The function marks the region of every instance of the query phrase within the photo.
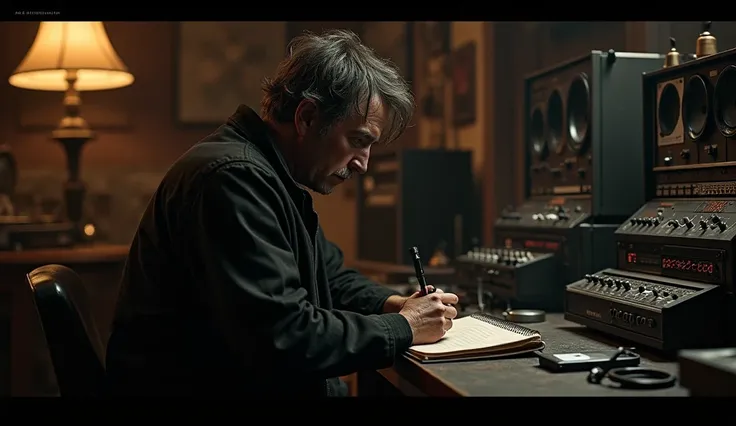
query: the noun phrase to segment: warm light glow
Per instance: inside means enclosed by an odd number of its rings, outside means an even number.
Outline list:
[[[102,22],[41,22],[34,42],[23,60],[9,79],[10,84],[19,88],[52,91],[63,91],[67,89],[66,75],[68,70],[77,70],[77,80],[74,88],[81,91],[103,90],[124,87],[133,83],[134,78],[116,52],[111,43]]]
[[[86,224],[83,229],[85,236],[90,237],[94,236],[96,232],[96,229],[94,225],[92,224]]]

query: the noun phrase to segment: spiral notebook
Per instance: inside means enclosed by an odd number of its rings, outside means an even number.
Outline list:
[[[505,357],[543,350],[545,345],[541,335],[538,331],[483,313],[476,313],[471,315],[454,320],[453,326],[442,339],[435,343],[410,346],[408,352],[409,356],[421,362],[441,362],[476,359]]]

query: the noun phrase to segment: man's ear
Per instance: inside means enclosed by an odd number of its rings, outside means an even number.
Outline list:
[[[304,99],[300,102],[295,112],[295,127],[299,136],[305,135],[309,129],[317,125],[319,111],[314,101]]]

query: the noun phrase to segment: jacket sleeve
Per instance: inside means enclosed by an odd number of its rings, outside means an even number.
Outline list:
[[[195,208],[198,215],[201,237],[198,245],[203,269],[203,296],[207,302],[212,323],[222,334],[226,344],[232,352],[242,354],[243,362],[257,361],[270,365],[278,365],[282,372],[324,378],[340,376],[361,370],[378,369],[390,366],[396,355],[404,352],[411,344],[412,332],[406,319],[399,314],[381,315],[366,315],[338,310],[327,310],[316,307],[307,300],[307,292],[300,280],[300,272],[287,237],[290,228],[287,213],[274,176],[254,166],[235,163],[219,169],[208,176]]]
[[[372,281],[355,270],[345,267],[343,253],[337,246],[326,239],[323,238],[325,260],[332,298],[334,303],[337,308],[364,314],[382,314],[385,301],[392,295],[400,295],[400,293]]]

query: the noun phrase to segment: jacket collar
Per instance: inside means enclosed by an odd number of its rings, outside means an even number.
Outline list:
[[[290,191],[298,191],[303,195],[308,194],[304,187],[296,182],[293,178],[281,150],[275,143],[273,131],[260,117],[253,109],[245,105],[240,105],[237,109],[235,113],[230,116],[227,123],[235,128],[236,132],[255,145],[264,153],[270,164]]]

